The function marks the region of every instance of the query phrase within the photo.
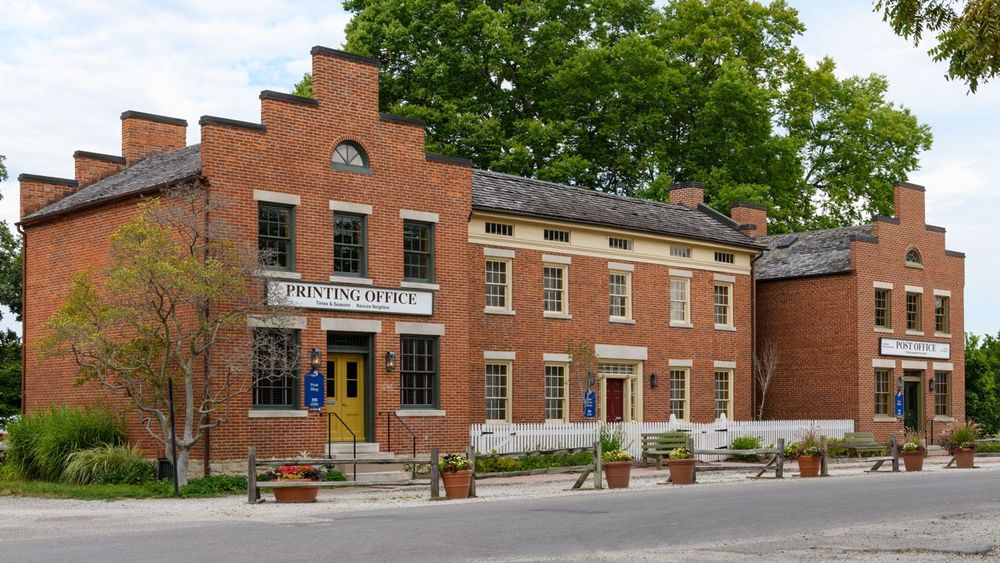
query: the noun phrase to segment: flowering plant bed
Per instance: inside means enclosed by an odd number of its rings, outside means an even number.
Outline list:
[[[279,481],[288,480],[309,480],[316,481],[321,479],[322,475],[320,470],[314,466],[310,465],[283,465],[266,473],[266,480],[275,480]]]

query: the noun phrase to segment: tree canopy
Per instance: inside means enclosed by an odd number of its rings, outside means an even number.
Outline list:
[[[937,44],[928,51],[934,61],[948,62],[947,79],[964,81],[972,93],[976,92],[979,86],[1000,74],[1000,0],[877,0],[874,10],[880,13],[896,34],[919,44],[925,31],[936,34]]]
[[[979,422],[987,434],[1000,433],[1000,332],[996,336],[967,334],[965,342],[966,416]]]
[[[692,180],[706,181],[708,203],[724,212],[735,199],[768,205],[774,232],[858,223],[875,214],[892,214],[891,184],[917,168],[917,155],[931,145],[931,133],[912,113],[886,99],[887,82],[880,76],[838,78],[830,58],[809,65],[793,40],[805,30],[795,11],[780,0],[764,5],[748,0],[672,0],[660,9],[647,0],[570,0],[562,3],[537,0],[345,0],[344,7],[354,15],[347,28],[346,50],[378,58],[381,62],[380,109],[428,121],[428,150],[470,158],[478,167],[617,193],[665,200],[670,183]],[[304,79],[294,91],[308,96],[310,84]]]

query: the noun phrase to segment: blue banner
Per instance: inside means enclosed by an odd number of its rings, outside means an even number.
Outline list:
[[[584,395],[584,418],[592,418],[596,416],[596,393],[592,390],[587,390]]]
[[[904,406],[903,393],[899,392],[895,396],[895,413],[896,417],[902,417],[904,414]]]
[[[323,407],[325,398],[324,387],[325,377],[318,370],[313,369],[304,376],[305,388],[305,404],[310,411],[318,411]]]

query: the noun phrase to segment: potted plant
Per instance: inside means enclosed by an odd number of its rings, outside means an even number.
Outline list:
[[[901,448],[901,453],[906,471],[922,471],[926,449],[923,445],[923,434],[909,429],[905,434]]]
[[[459,454],[448,454],[439,459],[439,464],[440,474],[445,486],[446,496],[449,499],[461,499],[468,498],[471,482],[473,475],[471,460],[466,456]]]
[[[613,431],[606,426],[601,426],[600,433],[602,465],[603,471],[609,488],[625,488],[629,486],[632,462],[633,458],[622,445],[623,437],[623,429],[619,427]]]
[[[976,440],[980,437],[981,429],[977,423],[973,422],[967,422],[967,423],[956,426],[946,440],[950,454],[954,456],[957,468],[974,468],[974,458],[976,447]]]
[[[668,467],[670,475],[670,479],[673,484],[680,485],[694,484],[695,475],[695,465],[696,461],[691,451],[684,447],[673,449],[669,455]]]
[[[287,481],[302,482],[319,481],[321,477],[321,471],[313,465],[283,465],[274,470],[267,472],[266,481]],[[297,486],[295,487],[276,487],[272,489],[277,503],[300,503],[315,502],[320,486]]]
[[[787,457],[794,457],[798,463],[801,477],[818,477],[823,454],[819,434],[815,427],[808,428],[800,433],[800,440],[790,445],[791,452],[788,447],[785,452],[791,454]]]

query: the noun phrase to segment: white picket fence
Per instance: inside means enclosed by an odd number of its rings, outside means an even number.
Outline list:
[[[695,449],[714,449],[728,446],[733,438],[745,436],[760,437],[764,446],[776,443],[778,438],[784,438],[787,443],[796,440],[803,430],[814,427],[821,434],[831,438],[843,438],[845,433],[854,431],[854,420],[790,420],[734,421],[719,420],[714,423],[691,423],[678,421],[610,424],[613,429],[622,427],[624,442],[630,454],[637,459],[641,454],[641,434],[681,430],[691,432]],[[597,422],[582,423],[479,424],[470,426],[470,443],[478,453],[496,452],[501,453],[580,447],[589,447],[598,439],[601,423]],[[724,456],[698,456],[703,461],[721,460]]]

